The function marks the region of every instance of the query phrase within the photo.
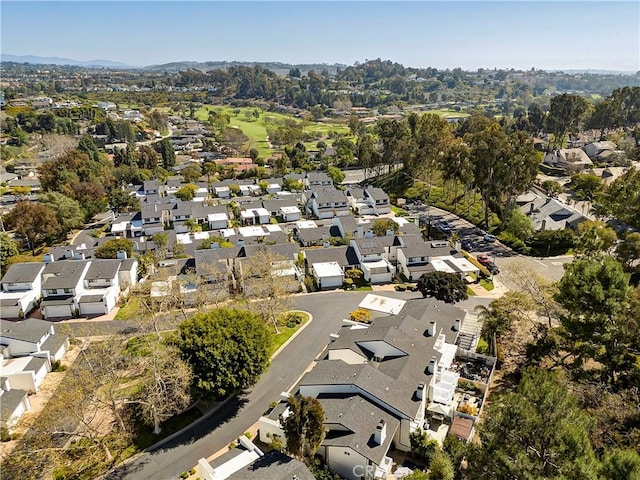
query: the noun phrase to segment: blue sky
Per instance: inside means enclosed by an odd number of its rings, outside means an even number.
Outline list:
[[[484,68],[602,69],[640,71],[640,1],[502,2],[459,1],[437,2],[334,1],[192,2],[51,2],[3,1],[1,5],[1,49],[6,54],[68,57],[79,60],[106,59],[138,66],[182,60],[219,60],[278,61],[290,63],[352,63],[377,58],[390,59],[408,66],[469,69]]]

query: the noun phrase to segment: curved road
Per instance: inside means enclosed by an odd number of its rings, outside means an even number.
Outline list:
[[[206,420],[154,451],[148,453],[106,475],[105,479],[132,479],[136,480],[153,479],[176,479],[182,472],[194,467],[200,458],[206,458],[228,445],[251,427],[268,408],[269,403],[279,399],[280,393],[293,386],[328,343],[329,335],[339,329],[342,322],[369,292],[322,292],[295,296],[292,308],[309,311],[315,319],[273,360],[269,368],[252,390],[230,401]],[[422,298],[419,293],[390,291],[380,294],[405,299]],[[489,299],[474,298],[458,304],[461,308],[472,309],[479,304],[487,304]]]

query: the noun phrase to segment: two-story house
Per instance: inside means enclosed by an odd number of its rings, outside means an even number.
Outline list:
[[[368,186],[364,189],[365,201],[368,205],[370,205],[375,215],[379,215],[386,214],[391,212],[391,206],[389,197],[381,188]]]
[[[321,188],[311,192],[309,200],[307,204],[307,210],[311,212],[316,218],[325,219],[349,215],[350,211],[347,198],[343,192],[334,188]]]
[[[307,173],[304,179],[304,184],[307,189],[311,188],[322,187],[329,187],[333,186],[333,182],[331,178],[326,172],[316,171],[312,171]]]
[[[50,318],[71,317],[79,312],[78,300],[84,293],[85,288],[83,283],[84,277],[92,262],[89,261],[80,261],[70,260],[68,261],[56,261],[47,263],[42,273],[42,285],[43,299],[40,306],[44,318]]]
[[[464,256],[446,241],[435,241],[425,242],[420,235],[405,235],[397,237],[401,244],[397,249],[397,270],[405,276],[411,282],[417,281],[423,274],[433,271],[440,271],[457,274],[464,279],[473,278],[476,283],[480,280],[479,269],[464,258]]]
[[[390,283],[395,270],[388,259],[389,255],[389,249],[393,244],[395,236],[389,236],[387,237],[359,238],[350,240],[350,245],[354,250],[359,262],[359,267],[362,271],[365,280],[372,283]]]
[[[18,318],[22,318],[32,311],[36,306],[42,294],[41,287],[41,274],[45,266],[43,263],[19,263],[11,266],[7,271],[0,281],[1,285],[0,300],[0,318],[5,319]]]
[[[120,280],[119,273],[121,261],[110,259],[92,260],[89,267],[84,277],[84,291],[78,300],[79,312],[82,316],[101,315],[110,312],[115,306],[118,300],[120,292]]]
[[[401,451],[411,451],[410,434],[419,429],[428,429],[430,411],[451,412],[458,375],[449,369],[457,350],[455,345],[464,312],[454,307],[429,299],[406,303],[398,315],[376,318],[372,324],[364,325],[346,321],[341,329],[333,335],[325,353],[312,369],[302,377],[294,391],[302,395],[316,397],[325,412],[325,436],[317,452],[332,470],[346,479],[387,479],[393,464],[388,452],[392,447]],[[259,420],[259,434],[262,442],[276,435],[284,439],[280,421],[289,415],[287,402],[282,402],[268,415]]]
[[[241,220],[244,225],[251,225],[268,224],[270,221],[270,217],[269,213],[266,209],[262,208],[247,208],[240,211]]]

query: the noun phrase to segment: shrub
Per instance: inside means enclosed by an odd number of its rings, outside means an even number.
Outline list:
[[[510,247],[514,250],[521,253],[529,253],[530,248],[526,246],[525,242],[515,236],[511,233],[507,231],[503,231],[497,237],[501,242]]]
[[[371,312],[364,308],[358,308],[357,310],[350,312],[350,320],[363,323],[371,323]]]
[[[484,338],[480,338],[477,345],[476,352],[479,353],[487,355],[489,354],[489,347],[488,343]]]

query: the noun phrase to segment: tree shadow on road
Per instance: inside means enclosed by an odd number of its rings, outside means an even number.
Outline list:
[[[248,401],[244,395],[248,392],[243,392],[228,399],[217,409],[210,414],[199,419],[180,433],[175,437],[163,444],[153,448],[153,446],[141,455],[124,464],[113,469],[104,476],[102,480],[122,480],[127,478],[134,479],[138,477],[137,473],[141,471],[146,465],[154,462],[154,455],[164,453],[178,447],[193,444],[207,435],[238,416]]]

